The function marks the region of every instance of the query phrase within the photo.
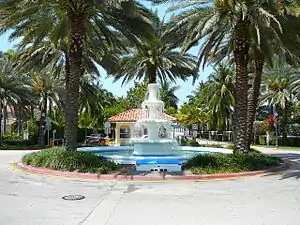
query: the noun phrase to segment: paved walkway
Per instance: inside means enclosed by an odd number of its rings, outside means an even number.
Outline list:
[[[90,225],[222,225],[300,225],[300,152],[278,151],[266,150],[272,153],[276,153],[282,157],[292,159],[296,164],[293,171],[289,171],[283,174],[263,177],[251,177],[246,179],[204,182],[145,182],[141,183],[135,182],[91,182],[52,177],[46,177],[15,172],[10,169],[9,163],[20,158],[25,152],[16,152],[0,151],[0,201],[1,205],[0,220],[0,225],[75,225],[79,224]],[[79,201],[65,201],[60,198],[72,194],[84,195],[86,199]]]

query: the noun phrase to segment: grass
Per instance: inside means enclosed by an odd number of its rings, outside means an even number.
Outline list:
[[[286,150],[296,150],[300,151],[300,147],[290,146],[280,146],[276,147],[275,145],[268,145],[270,146],[264,145],[251,145],[254,146],[268,148],[274,148]]]
[[[214,154],[202,154],[198,155],[191,159],[186,162],[183,166],[185,170],[189,170],[195,174],[207,174],[228,173],[235,173],[239,172],[261,170],[266,169],[277,166],[283,161],[276,157],[269,156],[258,152],[254,151],[247,154],[222,154],[218,153]]]
[[[57,147],[53,148],[49,148],[49,149],[31,153],[26,155],[22,158],[22,162],[26,165],[29,165],[34,167],[47,168],[55,170],[64,171],[71,171],[87,173],[92,173],[105,174],[114,172],[120,170],[121,166],[101,156],[96,155],[88,152],[76,151],[67,151],[62,147]]]

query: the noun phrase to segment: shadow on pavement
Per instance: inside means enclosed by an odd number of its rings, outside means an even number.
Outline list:
[[[293,163],[292,166],[291,170],[284,172],[285,173],[281,176],[280,180],[282,180],[290,178],[300,179],[300,154],[288,153],[279,153],[275,154],[271,154],[277,157],[283,158],[282,159]]]

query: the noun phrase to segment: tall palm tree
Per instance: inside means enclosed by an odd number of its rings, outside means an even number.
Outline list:
[[[7,107],[10,107],[12,109],[23,108],[24,110],[28,104],[29,106],[31,95],[30,91],[24,86],[24,77],[14,69],[10,56],[4,53],[0,59],[0,139],[2,134],[2,130],[5,132],[6,130],[6,123]],[[4,122],[4,127],[2,128],[2,118]]]
[[[174,107],[172,108],[178,109],[178,106],[179,98],[177,97],[175,92],[181,87],[177,86],[172,86],[170,83],[166,82],[162,82],[160,85],[160,95],[161,99],[165,104],[165,108]]]
[[[262,90],[263,94],[261,97],[261,104],[267,104],[271,107],[276,107],[281,113],[281,124],[283,139],[283,144],[287,144],[287,137],[286,126],[288,122],[290,111],[294,103],[298,100],[294,91],[293,86],[293,80],[300,80],[300,75],[299,70],[287,65],[283,65],[281,63],[274,65],[274,68],[268,68],[264,71],[263,78],[263,83]]]
[[[157,15],[153,15],[151,23],[153,30],[152,35],[146,36],[136,40],[131,48],[129,53],[121,57],[119,68],[116,72],[109,75],[114,76],[115,80],[123,79],[122,84],[123,84],[132,80],[143,80],[149,83],[156,83],[157,79],[162,82],[164,82],[168,79],[173,82],[175,82],[177,78],[184,80],[191,76],[196,79],[198,75],[195,69],[196,63],[195,57],[186,53],[181,55],[177,49],[179,45],[175,45],[172,36],[166,33],[166,26],[162,20],[161,22]]]
[[[26,34],[23,38],[25,43],[34,38],[34,45],[47,38],[55,45],[59,44],[61,39],[65,41],[67,51],[65,52],[66,72],[66,121],[65,134],[67,149],[74,150],[77,142],[78,112],[78,95],[80,78],[84,75],[83,65],[84,49],[88,44],[97,40],[99,45],[102,47],[116,43],[117,39],[115,35],[115,29],[130,37],[148,28],[146,21],[148,13],[142,6],[137,4],[134,0],[120,0],[116,1],[106,0],[105,1],[79,0],[75,1],[71,0],[61,1],[51,0],[47,1],[41,0],[36,0],[35,2],[24,0],[8,0],[0,2],[1,20],[1,31],[11,28],[16,30],[14,36],[21,31],[27,30]]]
[[[106,93],[102,88],[100,84],[95,77],[86,74],[81,80],[80,84],[79,97],[79,112],[81,120],[81,124],[83,128],[92,127],[96,127],[94,126],[102,127],[103,123],[102,117],[104,107],[110,105],[109,98],[107,98]]]
[[[39,129],[39,145],[44,147],[45,143],[45,119],[48,117],[52,110],[53,104],[57,106],[61,106],[61,96],[63,88],[61,80],[52,76],[52,72],[47,67],[43,70],[38,72],[33,72],[29,74],[28,79],[29,77],[28,85],[36,96],[37,101],[36,103],[38,106],[40,112]]]
[[[224,44],[229,45],[228,54],[233,53],[236,73],[236,96],[235,119],[235,125],[236,137],[235,146],[237,152],[248,152],[247,129],[248,94],[248,69],[250,44],[251,36],[259,40],[263,32],[268,31],[273,33],[276,38],[281,31],[281,26],[276,17],[278,4],[277,1],[257,0],[252,1],[242,0],[220,0],[214,1],[210,0],[204,1],[197,0],[190,2],[186,2],[174,7],[173,10],[181,9],[179,14],[170,19],[173,25],[172,29],[186,36],[178,40],[183,43],[183,51],[187,50],[196,44],[202,39],[204,40],[201,48],[199,52],[199,63],[206,64],[210,57],[213,57]],[[184,1],[175,1],[179,3]],[[163,0],[158,2],[164,2]]]
[[[233,113],[233,109],[235,105],[235,96],[234,77],[235,73],[232,69],[227,67],[224,63],[216,67],[214,71],[209,77],[209,79],[206,85],[204,90],[202,90],[202,94],[208,94],[208,117],[209,125],[219,130],[228,130],[231,128],[232,122]]]

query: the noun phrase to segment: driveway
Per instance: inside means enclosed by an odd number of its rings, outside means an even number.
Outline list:
[[[0,225],[75,225],[79,224],[90,225],[202,225],[300,225],[300,157],[299,152],[278,151],[273,152],[280,156],[294,161],[295,165],[292,170],[281,174],[262,177],[252,177],[235,180],[212,181],[202,182],[95,182],[27,174],[14,171],[10,168],[9,163],[21,158],[24,152],[0,151],[0,202],[1,206]],[[78,201],[66,201],[61,197],[72,194],[84,195],[85,199]]]

